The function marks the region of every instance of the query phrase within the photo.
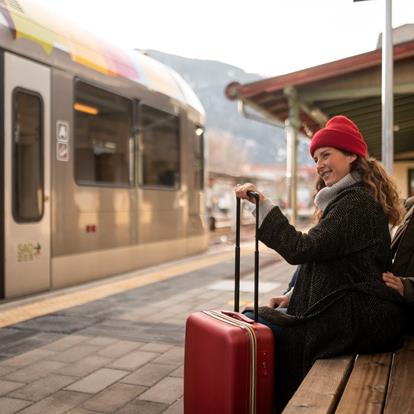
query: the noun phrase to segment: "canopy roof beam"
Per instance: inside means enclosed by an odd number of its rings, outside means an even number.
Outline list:
[[[306,103],[301,101],[299,105],[300,105],[301,110],[304,112],[311,118],[321,127],[325,125],[329,118],[321,109],[312,103]]]
[[[360,98],[377,97],[381,96],[381,85],[373,87],[363,87],[343,89],[321,90],[309,90],[300,92],[300,99],[304,101],[336,100],[339,99],[351,99]],[[414,83],[409,83],[405,84],[398,84],[394,86],[394,94],[410,94],[414,93]]]

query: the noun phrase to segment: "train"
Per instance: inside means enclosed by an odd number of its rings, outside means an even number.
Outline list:
[[[0,299],[9,299],[74,285],[203,252],[207,249],[209,236],[205,194],[205,151],[204,136],[205,114],[201,103],[191,88],[176,72],[138,51],[127,51],[104,41],[49,12],[30,0],[0,1],[0,93],[3,104],[0,114],[0,158],[1,178],[0,205],[3,211],[0,215]]]

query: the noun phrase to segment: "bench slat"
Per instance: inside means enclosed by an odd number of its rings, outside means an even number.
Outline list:
[[[330,414],[334,412],[338,399],[342,393],[343,389],[348,378],[353,365],[354,356],[342,356],[337,358],[317,360],[284,410],[282,414],[296,414],[301,413],[312,414]]]
[[[387,397],[385,405],[384,414],[409,413],[414,413],[414,395],[413,391],[414,381],[414,339],[411,335],[410,337],[405,338],[404,347],[395,354],[393,365],[391,371]]]
[[[391,353],[380,353],[382,354],[358,355],[352,371],[335,413],[338,414],[381,414],[384,406],[385,399],[393,354]]]

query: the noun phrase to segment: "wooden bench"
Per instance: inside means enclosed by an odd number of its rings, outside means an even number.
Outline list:
[[[390,414],[403,414],[414,413],[414,336],[407,336],[401,349],[394,353],[386,353],[340,357],[316,361],[298,389],[284,410],[282,414],[329,414],[375,414],[379,413]]]

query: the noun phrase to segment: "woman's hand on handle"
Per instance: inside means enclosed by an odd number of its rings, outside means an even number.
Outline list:
[[[243,184],[237,184],[235,188],[235,192],[236,196],[237,197],[241,199],[245,199],[253,203],[255,203],[255,199],[253,197],[249,197],[247,193],[253,191],[251,192],[255,192],[259,195],[260,201],[264,201],[265,197],[262,193],[258,191],[255,185],[251,183],[245,183]]]
[[[290,298],[289,296],[283,295],[281,296],[275,297],[270,299],[269,302],[269,307],[274,308],[287,308],[289,304]]]
[[[390,272],[386,272],[382,274],[382,277],[386,285],[391,288],[396,290],[402,296],[404,296],[404,286],[401,279],[397,276]]]

